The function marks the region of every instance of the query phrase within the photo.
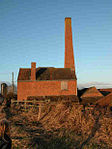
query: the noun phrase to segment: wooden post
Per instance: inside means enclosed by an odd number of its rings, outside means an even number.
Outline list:
[[[34,111],[36,108],[36,102],[34,98]]]
[[[26,111],[26,99],[24,103],[25,105],[25,113]]]
[[[39,108],[38,115],[38,122],[40,120],[41,112],[41,105],[42,107],[41,103],[39,103],[39,107],[37,108]]]

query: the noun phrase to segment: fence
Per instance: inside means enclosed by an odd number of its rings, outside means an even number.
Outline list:
[[[33,100],[22,100],[24,101],[14,100],[12,98],[11,103],[11,107],[13,104],[17,104],[15,105],[20,106],[18,105],[22,106],[24,111],[27,112],[29,108],[35,108],[33,109],[39,108],[37,109],[38,111],[38,121],[40,119],[42,107],[45,106],[45,103],[49,103],[50,102],[49,98],[48,100],[41,101]]]

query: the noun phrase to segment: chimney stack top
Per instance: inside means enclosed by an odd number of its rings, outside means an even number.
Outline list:
[[[31,67],[36,68],[36,62],[31,62]]]
[[[31,80],[36,80],[36,62],[31,62]]]
[[[66,20],[70,19],[71,21],[71,17],[65,17],[65,20],[68,19]]]

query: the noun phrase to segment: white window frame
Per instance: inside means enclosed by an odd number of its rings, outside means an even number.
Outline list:
[[[68,81],[61,81],[61,90],[68,90]]]

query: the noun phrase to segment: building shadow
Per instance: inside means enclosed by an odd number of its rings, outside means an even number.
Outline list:
[[[91,132],[86,140],[77,148],[75,149],[83,149],[85,145],[87,145],[95,135],[97,131],[101,128],[101,124],[99,123],[99,119],[100,119],[102,115],[104,115],[106,111],[103,109],[98,109],[98,107],[95,107],[92,113],[93,117],[94,115],[95,122],[91,131]],[[95,111],[100,112],[96,115],[95,116]]]

